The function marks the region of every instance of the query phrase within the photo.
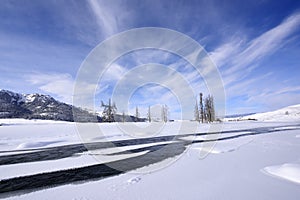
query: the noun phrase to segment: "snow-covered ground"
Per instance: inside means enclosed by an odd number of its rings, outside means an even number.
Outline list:
[[[189,145],[184,153],[173,158],[121,174],[102,179],[98,179],[64,184],[58,186],[14,193],[0,193],[0,198],[15,199],[100,199],[232,199],[299,199],[300,193],[300,118],[288,122],[279,117],[269,122],[253,121],[225,122],[221,124],[198,124],[194,122],[178,122],[168,123],[160,128],[158,133],[148,136],[153,137],[174,135],[183,135],[177,140],[132,144],[120,147],[111,147],[88,152],[77,153],[72,156],[58,159],[10,164],[0,164],[0,180],[22,176],[75,168],[131,158],[136,158],[146,155],[150,151],[145,149],[137,152],[125,153],[123,152],[142,148],[146,148],[158,145],[168,145],[182,142],[203,141]],[[78,133],[76,123],[35,120],[9,119],[0,119],[0,162],[4,156],[36,152],[60,146],[81,144],[82,134]],[[104,124],[97,124],[104,134],[94,140],[103,142],[112,141],[120,141],[124,139],[137,139],[137,135],[127,135],[124,131],[131,127],[133,123],[117,124]],[[194,136],[188,135],[192,129],[199,133],[213,132],[222,128],[223,133],[209,136],[202,134]],[[87,130],[96,124],[79,124]],[[138,130],[150,124],[144,123],[137,123]],[[218,141],[208,141],[217,137],[222,138],[231,137],[231,138]],[[100,160],[95,158],[93,154],[103,154]],[[298,107],[288,111],[292,115]],[[261,134],[251,134],[256,132],[257,131]]]
[[[252,114],[254,115],[249,115],[241,117],[231,118],[225,119],[228,121],[247,120],[252,119],[250,120],[266,121],[270,121],[279,122],[277,121],[284,122],[293,122],[291,121],[299,122],[300,116],[300,104],[296,104],[298,105],[295,105],[287,107],[274,111],[262,113]]]

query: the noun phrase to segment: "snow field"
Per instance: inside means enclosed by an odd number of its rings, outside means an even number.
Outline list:
[[[299,122],[253,121],[243,121],[239,122],[228,122],[221,124],[223,131],[238,131],[224,134],[215,135],[211,137],[206,135],[194,136],[183,136],[189,134],[189,130],[180,130],[180,122],[167,123],[157,136],[177,134],[182,135],[181,140],[186,141],[199,141],[217,137],[227,137],[252,133],[247,129],[260,128],[277,131],[271,133],[252,136],[248,136],[215,142],[197,143],[190,146],[185,153],[163,168],[145,173],[146,169],[154,166],[148,166],[120,175],[103,179],[59,186],[18,195],[8,196],[7,199],[100,199],[187,199],[218,199],[297,199],[300,195],[299,185],[300,181],[299,132]],[[81,143],[81,136],[77,133],[76,123],[45,121],[39,120],[1,119],[0,136],[0,156],[41,150],[44,148]],[[7,165],[0,166],[0,180],[4,179],[33,174],[96,164],[101,162],[94,159],[93,154],[99,154],[103,156],[103,163],[111,161],[144,155],[147,151],[122,155],[112,156],[110,154],[161,144],[171,144],[177,141],[168,141],[159,143],[151,143],[140,145],[132,145],[121,147],[115,147],[77,154],[72,157],[55,160]],[[118,128],[117,124],[104,124],[99,124],[105,134],[94,139],[98,141],[108,141],[128,139],[134,139],[133,135],[128,135]],[[185,127],[196,126],[196,132],[214,132],[220,124],[196,124],[192,122],[185,121]],[[89,124],[84,124],[88,130]],[[143,123],[138,126],[143,127]]]

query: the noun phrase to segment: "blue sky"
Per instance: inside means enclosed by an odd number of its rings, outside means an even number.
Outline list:
[[[103,1],[89,0],[85,1],[67,0],[63,1],[17,0],[1,0],[0,13],[0,88],[11,90],[22,93],[38,93],[49,94],[62,101],[71,103],[75,78],[82,62],[94,47],[112,35],[134,28],[147,27],[161,27],[176,30],[189,36],[203,46],[219,70],[224,84],[226,96],[226,110],[227,114],[268,111],[290,105],[300,103],[300,86],[299,82],[300,68],[300,2],[292,0],[281,1],[263,0],[246,1],[230,0],[226,1],[158,0]],[[175,61],[185,67],[176,69],[186,77],[190,71],[187,63],[168,53],[150,51],[135,52],[119,59],[108,72],[108,84],[103,88],[99,88],[96,94],[96,101],[105,100],[109,97],[115,83],[126,70],[135,65],[156,62],[171,66]],[[178,101],[166,88],[149,83],[144,89],[138,89],[131,99],[130,106],[131,112],[135,105],[141,106],[141,115],[145,115],[148,104],[154,105],[162,102],[170,107],[171,116],[176,118],[180,110]],[[200,86],[204,80],[198,79]]]

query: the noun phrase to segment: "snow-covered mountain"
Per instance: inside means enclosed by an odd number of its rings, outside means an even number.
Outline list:
[[[48,95],[36,94],[22,94],[16,93],[6,90],[0,90],[0,118],[15,118],[38,119],[58,120],[67,121],[94,121],[99,121],[100,117],[94,115],[89,112],[65,103],[60,102]],[[74,112],[76,114],[73,116]]]
[[[229,118],[226,120],[231,121],[229,120],[236,121],[250,120],[265,121],[279,121],[283,122],[294,121],[299,121],[300,123],[300,104],[297,105],[289,106],[278,110],[269,112],[261,113],[254,114],[241,117],[233,118]]]

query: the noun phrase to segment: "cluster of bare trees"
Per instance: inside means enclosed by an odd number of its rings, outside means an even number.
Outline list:
[[[101,107],[105,108],[104,109],[102,113],[102,121],[105,122],[115,122],[116,119],[115,118],[117,110],[116,104],[111,102],[111,100],[110,98],[108,104],[103,103],[103,101],[101,101]],[[162,105],[161,110],[161,121],[166,122],[168,121],[168,106],[166,105]],[[135,114],[133,118],[134,121],[137,122],[141,121],[139,110],[140,109],[136,106],[135,110]],[[152,121],[151,109],[150,105],[148,108],[147,117],[147,121],[150,122]],[[121,116],[119,118],[120,121],[125,122],[126,120],[126,116],[127,116],[124,111]],[[142,119],[142,121],[145,121],[145,119]]]
[[[203,98],[203,94],[201,93],[200,92],[199,105],[197,99],[196,100],[194,111],[194,116],[196,121],[204,123],[205,122],[211,122],[215,121],[215,114],[214,99],[212,95],[208,95],[207,97]],[[105,122],[115,122],[115,116],[117,109],[117,108],[114,102],[113,104],[109,98],[109,100],[108,104],[104,104],[101,100],[101,106],[104,107],[104,108],[102,116],[102,121]],[[144,121],[152,122],[153,120],[151,113],[151,108],[149,105],[147,115],[147,119],[143,118],[142,121],[140,117],[139,109],[140,108],[136,107],[135,112],[135,116],[133,117],[135,122]],[[162,121],[166,123],[168,120],[168,116],[169,114],[167,105],[162,105],[161,108],[161,121]],[[124,112],[123,111],[122,116],[118,117],[120,121],[125,122],[126,120],[126,116]]]
[[[169,116],[168,110],[168,106],[166,105],[162,105],[161,110],[161,121],[166,122],[168,121],[168,114]],[[148,106],[147,119],[148,122],[152,122],[153,121],[152,119],[151,110],[151,106]],[[139,118],[138,106],[137,108],[136,106],[136,116],[134,117]]]
[[[198,105],[197,98],[196,101],[194,112],[194,116],[196,121],[204,123],[205,122],[211,122],[215,121],[215,112],[214,103],[214,99],[212,95],[208,95],[207,97],[203,99],[203,95],[204,94],[200,93],[200,98],[199,107]]]

